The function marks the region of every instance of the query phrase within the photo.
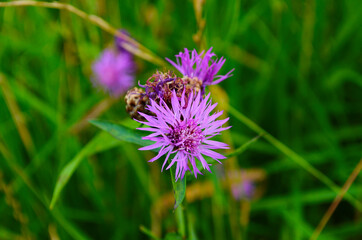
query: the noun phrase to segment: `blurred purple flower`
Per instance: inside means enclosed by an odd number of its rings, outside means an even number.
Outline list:
[[[232,76],[233,69],[224,75],[219,75],[215,76],[224,64],[226,60],[222,56],[219,60],[217,59],[212,59],[215,55],[212,51],[212,47],[204,54],[203,50],[199,55],[195,49],[191,51],[185,48],[184,52],[180,52],[176,57],[176,63],[171,60],[167,58],[166,59],[169,63],[173,65],[179,72],[185,76],[192,78],[196,77],[197,78],[202,81],[203,88],[207,85],[213,85],[218,83]]]
[[[239,200],[243,198],[250,199],[253,197],[255,189],[255,187],[252,181],[248,180],[243,180],[242,182],[236,183],[231,184],[231,189],[233,197],[237,200]]]
[[[248,176],[247,171],[243,170],[232,170],[227,173],[229,178],[232,196],[237,200],[244,199],[251,199],[254,197],[255,189],[255,182]]]
[[[140,113],[148,122],[140,122],[149,126],[148,128],[137,128],[140,130],[153,132],[148,136],[142,138],[156,142],[152,145],[140,148],[140,150],[148,150],[160,148],[159,153],[149,161],[152,162],[167,154],[162,167],[162,171],[171,154],[175,153],[175,155],[166,169],[167,170],[175,163],[177,164],[175,177],[176,181],[180,178],[184,177],[186,171],[191,171],[188,162],[191,163],[195,177],[201,173],[196,166],[195,157],[200,161],[204,169],[211,171],[208,164],[202,155],[208,156],[221,163],[218,159],[226,159],[223,155],[213,151],[210,149],[227,149],[228,145],[221,142],[210,140],[209,139],[230,127],[222,127],[228,120],[228,118],[223,120],[215,120],[222,115],[222,111],[214,114],[210,115],[211,111],[216,107],[217,103],[211,105],[210,93],[203,99],[200,92],[196,95],[192,92],[186,102],[184,97],[178,98],[175,92],[172,93],[171,106],[168,106],[161,98],[159,103],[151,99],[151,105],[146,106],[148,110],[156,115],[152,116],[142,113]]]
[[[134,85],[134,80],[135,64],[132,55],[127,52],[122,52],[111,49],[105,49],[100,56],[92,66],[93,74],[92,81],[96,86],[100,87],[111,94],[112,96],[117,97],[125,92]]]

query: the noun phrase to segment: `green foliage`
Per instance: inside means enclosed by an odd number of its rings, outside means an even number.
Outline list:
[[[140,135],[135,132],[120,125],[109,122],[97,120],[92,120],[89,122],[107,132],[117,139],[121,141],[123,141],[133,143],[142,146],[144,146],[152,144],[152,141],[142,140]]]
[[[123,1],[71,1],[67,2],[87,13],[99,16],[116,28],[124,28],[138,41],[161,58],[171,58],[185,47],[199,49],[212,47],[217,55],[227,58],[221,74],[235,67],[234,76],[219,84],[227,94],[227,99],[219,99],[219,104],[230,118],[231,129],[216,139],[229,141],[234,149],[222,153],[230,157],[220,165],[207,158],[212,165],[212,173],[205,172],[196,181],[190,173],[183,181],[171,181],[174,170],[161,172],[162,159],[152,163],[146,162],[156,154],[151,151],[138,151],[139,146],[148,145],[136,128],[140,125],[127,117],[123,99],[112,100],[104,93],[94,88],[91,82],[91,65],[102,50],[113,42],[113,36],[86,20],[64,10],[33,7],[0,8],[0,126],[0,239],[241,239],[308,239],[342,186],[361,158],[362,126],[362,76],[361,69],[362,33],[360,29],[362,4],[358,0],[342,1],[294,1],[290,0],[226,1],[206,0],[202,10],[206,25],[201,44],[194,41],[198,27],[193,4],[198,1],[129,0]],[[360,214],[362,187],[360,175],[354,183],[321,234],[320,239],[358,239],[361,234],[361,220],[355,217]],[[233,199],[225,177],[230,173],[224,170],[257,169],[266,171],[266,178],[255,185],[260,195],[251,201]],[[137,57],[137,79],[142,84],[156,71],[164,68]],[[85,122],[91,112],[100,106],[104,109],[90,122]],[[191,189],[189,202],[185,202],[185,190]],[[77,132],[74,127],[81,122],[85,123]],[[105,108],[104,102],[113,102]]]
[[[86,145],[82,149],[61,171],[55,186],[52,199],[50,205],[50,209],[53,209],[54,206],[59,197],[62,190],[68,182],[70,178],[73,174],[75,170],[76,170],[83,159],[99,152],[107,150],[120,144],[106,133],[102,132],[96,136]],[[102,125],[98,121],[93,124],[97,124]],[[119,130],[116,134],[120,135]]]
[[[174,193],[175,199],[174,209],[177,209],[185,198],[186,190],[186,177],[177,181],[175,179],[173,171],[171,171],[171,179]]]
[[[183,239],[182,236],[178,235],[180,234],[174,233],[168,233],[164,239],[165,240],[181,240]]]

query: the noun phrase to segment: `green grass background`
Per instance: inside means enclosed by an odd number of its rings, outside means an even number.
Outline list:
[[[152,206],[159,196],[172,191],[169,172],[160,173],[160,162],[151,164],[146,161],[153,153],[138,151],[136,145],[105,137],[104,146],[94,146],[93,153],[81,155],[82,161],[63,191],[53,210],[48,208],[60,171],[101,131],[90,124],[80,133],[72,134],[68,131],[71,126],[81,120],[91,109],[108,96],[93,87],[90,81],[91,65],[103,49],[113,43],[113,37],[97,27],[65,11],[32,7],[0,8],[0,72],[4,75],[0,95],[0,239],[46,239],[57,236],[61,239],[146,239],[151,238],[139,229],[141,225],[149,229],[154,222],[151,216]],[[225,73],[235,67],[234,76],[219,84],[227,93],[231,105],[299,154],[341,187],[362,157],[362,28],[362,6],[359,0],[342,1],[312,0],[302,1],[280,0],[226,1],[206,0],[203,10],[206,23],[204,38],[206,47],[213,47],[219,57],[224,56],[227,60],[221,72]],[[242,154],[237,156],[237,164],[243,168],[260,168],[266,171],[265,192],[260,199],[252,201],[248,226],[241,229],[239,218],[242,213],[239,202],[232,199],[229,190],[220,187],[220,180],[209,173],[187,183],[213,181],[216,190],[213,196],[187,204],[188,239],[308,239],[333,200],[336,194],[305,170],[264,140],[260,139]],[[91,1],[65,1],[88,13],[98,15],[117,28],[124,28],[138,41],[161,57],[171,58],[184,48],[198,48],[192,37],[198,30],[192,1],[171,1],[161,0]],[[361,213],[347,201],[342,201],[321,235],[321,239],[359,239],[362,235]],[[233,127],[229,132],[236,148],[257,135],[231,115],[230,123]],[[19,118],[11,113],[11,106],[6,101],[6,94],[12,96],[24,118],[23,124],[29,133],[27,148],[23,142],[15,123]],[[127,119],[122,99],[97,118],[119,122]],[[167,232],[178,232],[177,221],[171,208],[157,223],[162,228],[159,237],[165,237]],[[143,82],[155,71],[163,68],[138,58],[137,80]],[[362,177],[358,177],[349,192],[360,201],[362,195]]]

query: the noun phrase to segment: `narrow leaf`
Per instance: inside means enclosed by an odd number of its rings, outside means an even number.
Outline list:
[[[138,134],[133,130],[127,129],[127,128],[117,124],[111,122],[98,120],[90,120],[89,122],[94,125],[103,130],[107,132],[119,140],[128,142],[136,144],[141,146],[145,146],[153,144],[154,142],[146,140],[141,140],[142,136]]]
[[[96,136],[64,167],[59,176],[54,190],[53,195],[50,206],[50,209],[52,209],[59,197],[61,192],[69,180],[84,158],[85,158],[98,152],[104,151],[120,144],[119,140],[127,142],[134,143],[141,146],[144,146],[152,144],[152,141],[142,140],[140,135],[139,135],[133,130],[128,129],[120,125],[105,121],[92,120],[89,122],[96,126],[105,131]]]
[[[244,152],[246,150],[262,136],[263,135],[258,135],[241,146],[233,152],[228,154],[227,157],[235,156],[240,154]]]
[[[175,210],[182,202],[185,197],[186,191],[186,177],[185,175],[183,179],[178,179],[178,181],[175,181],[173,170],[171,168],[171,179],[173,187],[175,200],[174,209]]]
[[[54,206],[59,197],[62,190],[68,182],[70,178],[78,167],[84,158],[89,156],[98,152],[104,151],[113,147],[114,147],[120,143],[108,134],[102,132],[95,137],[75,156],[62,170],[59,176],[55,187],[50,205],[50,209],[53,209]]]

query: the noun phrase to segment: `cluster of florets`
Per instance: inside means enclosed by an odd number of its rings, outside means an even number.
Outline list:
[[[209,165],[204,156],[209,157],[217,161],[225,158],[224,156],[214,151],[216,149],[224,149],[228,148],[227,144],[210,139],[230,127],[222,127],[229,119],[218,120],[216,119],[222,115],[222,111],[217,113],[211,114],[217,104],[211,104],[210,95],[204,96],[206,86],[218,83],[231,76],[232,70],[225,75],[216,75],[224,63],[225,59],[216,60],[211,59],[216,55],[210,49],[205,53],[197,54],[196,50],[190,52],[186,49],[182,52],[176,55],[176,63],[167,59],[183,76],[177,76],[173,71],[160,72],[158,71],[149,78],[144,85],[139,84],[140,88],[130,90],[126,95],[127,109],[134,119],[150,127],[138,129],[151,132],[149,136],[143,137],[143,139],[154,141],[154,144],[139,149],[144,150],[159,149],[157,156],[151,159],[151,163],[166,154],[163,164],[162,171],[172,155],[172,159],[166,169],[168,169],[176,163],[176,169],[175,176],[176,180],[182,179],[187,171],[193,171],[194,175],[202,174],[196,165],[196,159],[200,162],[203,168],[211,172]],[[128,100],[135,97],[137,94],[137,99],[144,99],[138,102],[139,105],[130,106],[135,103]],[[139,109],[135,115],[135,108]]]
[[[149,78],[144,86],[146,95],[151,99],[155,100],[155,101],[159,102],[159,99],[163,99],[166,103],[170,103],[173,90],[175,91],[178,98],[180,98],[184,91],[187,99],[189,95],[192,91],[200,91],[202,83],[199,79],[195,78],[183,77],[177,77],[172,71],[168,71],[164,73],[158,71]]]
[[[216,75],[225,62],[225,58],[213,59],[215,55],[211,48],[205,53],[203,50],[199,55],[195,49],[191,52],[187,49],[177,55],[176,56],[176,63],[167,58],[166,58],[182,75],[181,77],[177,76],[174,72],[170,71],[162,72],[158,71],[150,77],[144,85],[139,84],[141,88],[138,89],[137,98],[145,99],[145,101],[139,101],[138,104],[146,104],[142,106],[136,105],[130,105],[129,103],[133,104],[134,103],[127,100],[135,96],[134,88],[127,93],[125,99],[127,104],[126,108],[132,117],[138,119],[144,119],[136,112],[143,112],[137,109],[144,109],[147,111],[145,107],[148,103],[147,98],[156,101],[158,104],[160,99],[163,99],[170,107],[172,92],[176,91],[176,95],[179,100],[184,92],[186,101],[187,101],[191,92],[200,92],[204,95],[206,86],[216,84],[231,76],[233,69],[224,75]]]
[[[144,90],[140,88],[134,87],[128,91],[125,97],[126,106],[126,110],[129,114],[132,119],[143,120],[145,119],[138,113],[140,112],[152,115],[152,112],[148,111],[145,107],[150,104],[150,101],[148,96],[146,95]]]
[[[185,76],[183,77],[178,77],[170,70],[166,72],[158,71],[149,78],[144,85],[138,84],[141,86],[138,88],[134,88],[128,91],[125,97],[126,105],[126,110],[132,117],[141,120],[144,118],[137,112],[147,113],[147,109],[145,108],[149,103],[150,98],[158,103],[159,103],[161,98],[169,107],[171,104],[172,93],[175,92],[178,99],[182,99],[181,98],[183,94],[186,102],[187,102],[190,94],[194,92],[198,93],[202,87],[202,81],[195,77],[193,78]],[[142,99],[142,101],[137,101],[137,104],[133,104],[136,102],[129,100],[134,98],[138,99]]]
[[[221,115],[223,111],[211,114],[217,104],[211,104],[210,94],[205,96],[205,86],[216,84],[231,76],[232,70],[224,75],[216,75],[225,62],[225,58],[214,59],[215,55],[210,48],[205,54],[204,50],[199,55],[196,50],[190,51],[186,49],[176,56],[176,62],[166,59],[181,73],[181,77],[171,71],[162,72],[158,71],[149,78],[144,85],[140,84],[128,91],[125,97],[127,111],[133,119],[149,127],[138,129],[151,132],[151,134],[142,138],[156,142],[152,145],[139,149],[144,150],[159,149],[157,156],[149,160],[153,162],[166,154],[162,169],[170,158],[168,169],[176,163],[175,179],[182,179],[187,171],[193,170],[195,177],[201,173],[196,164],[196,158],[205,170],[211,171],[209,165],[204,156],[209,157],[217,161],[226,158],[213,150],[218,149],[224,149],[228,148],[227,144],[210,139],[230,127],[222,127],[229,119],[217,120]],[[135,68],[132,56],[122,48],[122,40],[116,38],[116,48],[104,51],[100,58],[93,66],[94,74],[94,82],[113,95],[117,96],[123,93],[133,85]]]
[[[221,120],[216,120],[224,112],[210,114],[215,108],[217,103],[211,104],[210,93],[203,98],[200,90],[197,94],[191,93],[186,104],[184,93],[179,101],[174,90],[171,99],[171,106],[168,106],[164,100],[160,98],[160,104],[151,99],[151,104],[145,107],[154,114],[150,115],[142,113],[139,114],[144,117],[146,121],[137,121],[150,127],[138,128],[139,130],[148,131],[152,133],[142,139],[154,141],[153,145],[140,148],[142,150],[160,149],[158,154],[149,161],[152,162],[160,158],[161,156],[166,155],[162,168],[162,171],[172,153],[174,155],[167,168],[168,169],[176,163],[176,169],[175,176],[176,180],[182,179],[187,171],[193,170],[195,177],[202,172],[197,168],[195,159],[199,160],[203,168],[211,172],[209,165],[204,156],[209,157],[219,162],[226,157],[214,151],[214,149],[227,149],[228,145],[218,141],[210,140],[210,138],[220,134],[220,132],[230,128],[231,127],[222,127],[228,120],[228,118]]]

